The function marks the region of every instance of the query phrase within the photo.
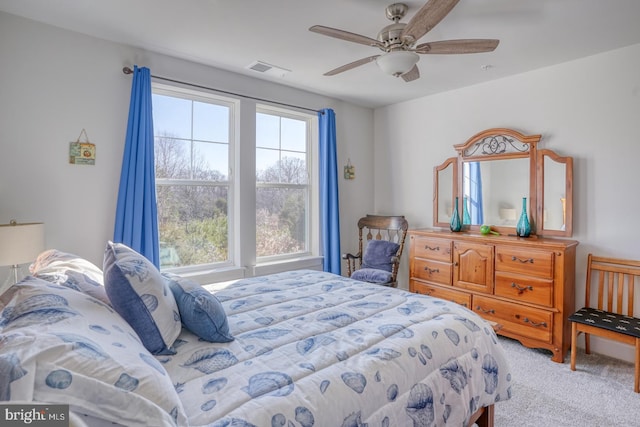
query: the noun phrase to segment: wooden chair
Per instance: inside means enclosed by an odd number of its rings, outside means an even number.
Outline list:
[[[571,359],[571,370],[575,371],[577,344],[577,338],[580,333],[585,333],[585,353],[590,354],[590,334],[626,343],[635,347],[635,372],[634,389],[636,393],[640,392],[640,319],[634,311],[634,298],[640,290],[635,288],[640,285],[640,261],[600,257],[588,254],[585,306],[569,317],[572,324]],[[591,297],[597,297],[597,302],[592,302]]]
[[[359,239],[358,253],[354,255],[349,253],[343,254],[342,258],[347,261],[347,275],[356,279],[393,287],[397,287],[397,274],[408,228],[408,223],[404,216],[392,216],[368,215],[358,220]],[[377,264],[368,265],[367,261],[372,261],[373,248],[386,247],[390,251],[386,266],[382,268]],[[370,245],[369,243],[374,240],[388,242],[388,244],[376,244]]]

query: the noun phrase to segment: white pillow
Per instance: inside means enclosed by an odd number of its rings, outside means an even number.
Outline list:
[[[110,303],[103,284],[103,273],[101,269],[89,261],[73,254],[67,253],[54,249],[50,249],[45,251],[38,255],[37,259],[30,265],[29,270],[32,275],[47,281],[65,286],[87,294],[109,305]]]
[[[154,265],[142,255],[125,245],[109,241],[106,247],[103,266],[105,289],[113,307],[131,326],[137,333],[145,347],[153,354],[176,354],[172,346],[182,329],[178,307],[174,297],[165,279]]]
[[[124,425],[145,427],[151,425],[188,425],[181,402],[169,376],[162,364],[144,348],[134,330],[111,308],[79,292],[32,277],[28,277],[0,295],[0,368],[5,375],[0,375],[0,400],[45,402],[55,404],[70,404],[75,411]]]

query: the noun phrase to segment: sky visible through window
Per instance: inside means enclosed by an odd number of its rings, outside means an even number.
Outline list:
[[[207,169],[220,171],[224,176],[228,175],[229,117],[230,109],[226,106],[168,96],[153,94],[153,107],[154,135],[159,136],[167,136],[195,142],[194,146]]]
[[[158,94],[153,94],[154,133],[158,136],[166,136],[195,142],[194,145],[208,170],[216,170],[227,176],[229,169],[228,160],[230,108],[226,106]],[[275,165],[281,157],[295,157],[304,160],[306,156],[306,125],[305,121],[270,114],[256,113],[256,145],[257,149],[256,170],[262,171]]]

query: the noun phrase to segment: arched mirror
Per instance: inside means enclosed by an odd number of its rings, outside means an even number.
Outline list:
[[[572,236],[572,158],[559,156],[549,149],[538,150],[537,145],[542,135],[524,135],[511,129],[495,128],[478,133],[464,143],[453,146],[459,154],[456,158],[450,158],[434,169],[434,227],[448,227],[456,198],[463,225],[463,230],[476,231],[484,224],[491,225],[493,229],[503,234],[514,234],[517,222],[525,207],[533,234],[555,236]]]
[[[572,236],[572,192],[573,158],[560,156],[550,150],[538,150],[538,163],[541,169],[538,175],[538,185],[541,212],[538,212],[539,224],[539,233],[548,236]]]
[[[433,205],[434,209],[434,223],[438,223],[448,225],[451,219],[455,197],[457,193],[456,181],[457,169],[457,158],[453,157],[448,159],[442,164],[434,168],[434,201]],[[441,195],[439,199],[437,195]]]

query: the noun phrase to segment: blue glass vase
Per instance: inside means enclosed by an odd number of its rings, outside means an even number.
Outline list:
[[[458,197],[455,198],[455,203],[454,205],[450,223],[450,227],[451,231],[455,232],[459,232],[461,230],[462,226],[462,222],[459,214],[458,205]]]
[[[523,197],[522,202],[522,212],[516,226],[516,234],[520,237],[529,237],[531,232],[531,228],[527,213],[526,198],[527,197]]]
[[[468,202],[468,198],[464,196],[463,201],[463,225],[471,225],[471,220]]]

